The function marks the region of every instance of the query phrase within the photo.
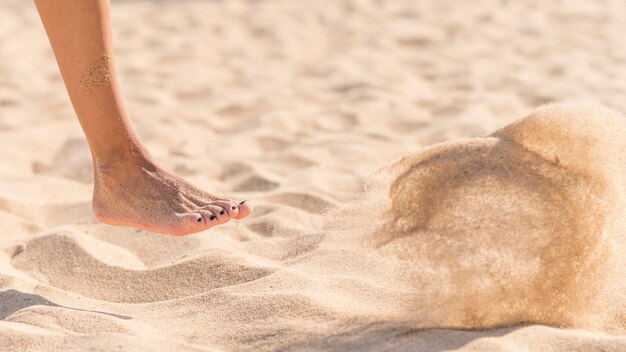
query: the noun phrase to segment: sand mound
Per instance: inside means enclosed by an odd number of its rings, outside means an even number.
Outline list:
[[[625,311],[624,268],[626,189],[626,117],[601,106],[573,104],[544,106],[529,116],[503,128],[486,137],[439,145],[402,160],[393,167],[398,174],[391,187],[391,221],[373,235],[374,244],[385,256],[395,256],[403,263],[396,279],[412,281],[417,289],[416,318],[428,324],[466,328],[525,322],[531,322],[623,332],[623,315]]]
[[[210,253],[196,259],[185,259],[160,268],[151,268],[147,270],[131,270],[105,264],[88,253],[70,238],[62,235],[52,235],[33,240],[10,250],[12,266],[27,273],[53,286],[78,293],[84,296],[107,301],[137,303],[171,299],[188,296],[218,288],[255,280],[273,273],[271,268],[243,264],[244,258],[229,257],[226,253]],[[90,280],[94,271],[98,273],[99,279],[94,281]],[[38,258],[47,258],[43,262]]]

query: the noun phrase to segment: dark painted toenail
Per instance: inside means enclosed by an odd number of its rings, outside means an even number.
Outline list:
[[[236,206],[232,206],[231,208],[232,210],[236,210],[237,209]]]
[[[226,212],[227,211],[224,210],[220,211],[220,215],[224,215]]]
[[[217,217],[215,215],[211,215],[210,218],[210,220],[213,220]]]
[[[248,200],[245,200],[241,202],[238,204],[243,204]]]
[[[202,220],[201,216],[200,218],[197,219],[197,222],[201,222]]]

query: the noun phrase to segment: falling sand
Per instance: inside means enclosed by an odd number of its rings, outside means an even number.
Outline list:
[[[349,244],[342,247],[343,267],[353,258],[368,258],[372,263],[361,262],[353,266],[365,277],[392,292],[381,302],[402,302],[391,315],[396,319],[400,316],[418,327],[482,328],[529,322],[562,327],[574,327],[619,334],[624,332],[626,308],[625,262],[626,200],[626,119],[618,113],[602,106],[574,104],[555,104],[542,107],[529,116],[484,137],[437,145],[415,155],[404,158],[387,170],[393,177],[390,194],[391,204],[386,223],[374,230],[357,231],[352,240],[363,243],[357,248]],[[356,215],[368,208],[380,210],[380,200],[367,202],[357,208]],[[325,248],[340,248],[334,234]],[[351,227],[366,220],[357,215]],[[381,312],[390,311],[383,303]]]

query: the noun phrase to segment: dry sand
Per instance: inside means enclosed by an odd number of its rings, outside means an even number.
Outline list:
[[[622,114],[599,106],[575,104],[545,107],[530,117],[493,132],[549,101],[592,99],[626,112],[626,5],[621,1],[568,2],[434,1],[114,1],[113,11],[118,67],[133,120],[154,156],[175,172],[216,193],[251,199],[257,205],[252,218],[180,239],[97,223],[90,212],[91,164],[88,149],[73,113],[32,2],[4,0],[0,3],[0,229],[0,351],[142,350],[153,351],[273,350],[428,351],[626,351],[624,235],[626,231],[626,121]]]

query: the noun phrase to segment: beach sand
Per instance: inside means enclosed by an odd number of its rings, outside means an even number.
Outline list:
[[[91,212],[92,177],[90,153],[70,104],[33,2],[4,0],[0,4],[0,230],[0,351],[316,351],[626,351],[626,117],[626,46],[626,5],[620,1],[575,2],[427,1],[286,1],[112,1],[117,69],[132,118],[153,156],[168,168],[213,193],[254,201],[255,211],[251,217],[190,236],[174,237],[97,223]],[[574,103],[544,106],[540,105],[565,99]]]

